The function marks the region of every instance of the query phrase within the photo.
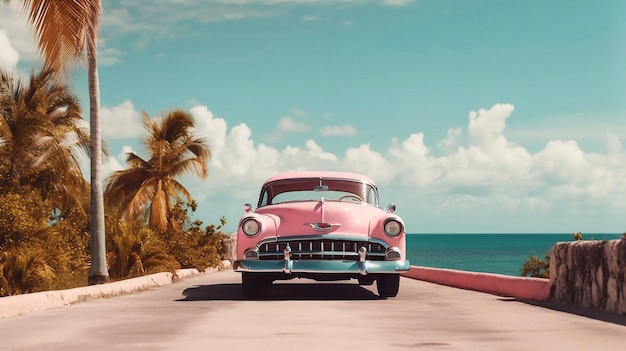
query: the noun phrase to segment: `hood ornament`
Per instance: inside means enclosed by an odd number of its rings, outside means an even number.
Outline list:
[[[309,223],[314,230],[319,231],[330,231],[335,228],[339,227],[342,224],[335,223],[319,222],[317,223]]]

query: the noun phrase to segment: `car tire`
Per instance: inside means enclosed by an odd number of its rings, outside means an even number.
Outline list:
[[[399,291],[400,276],[397,274],[383,274],[378,277],[376,281],[377,281],[377,289],[378,293],[381,298],[396,297]]]
[[[264,279],[263,275],[259,274],[252,273],[246,272],[242,272],[242,293],[245,298],[257,298],[262,296],[267,287],[267,285],[271,285],[271,281],[269,284]]]

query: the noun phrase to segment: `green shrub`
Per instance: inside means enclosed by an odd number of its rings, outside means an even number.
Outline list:
[[[160,232],[161,237],[167,245],[170,252],[176,259],[182,268],[195,268],[202,272],[209,267],[218,267],[221,263],[221,254],[222,242],[225,234],[221,232],[221,228],[226,224],[226,220],[222,217],[219,225],[209,225],[202,229],[203,223],[201,220],[192,220],[190,214],[194,212],[197,208],[197,203],[194,201],[187,203],[178,197],[169,212],[169,221],[175,222],[179,230],[168,232]]]
[[[521,276],[528,276],[542,278],[549,278],[550,256],[546,255],[544,260],[538,257],[533,255],[526,261],[522,267]]]
[[[137,223],[129,222],[122,222],[114,229],[107,246],[107,259],[110,278],[114,280],[126,279],[154,273],[168,271],[172,272],[180,267],[178,263],[170,253],[166,244],[150,228],[144,227]]]
[[[63,264],[65,257],[63,253],[49,248],[31,244],[26,244],[19,246],[14,246],[7,249],[0,249],[0,296],[14,295],[49,290],[56,277],[56,272]]]
[[[221,263],[221,248],[224,235],[220,230],[226,222],[222,217],[220,225],[209,225],[203,230],[199,229],[203,222],[197,221],[177,235],[166,240],[171,253],[172,253],[182,268],[195,268],[202,272],[209,267],[218,267]]]

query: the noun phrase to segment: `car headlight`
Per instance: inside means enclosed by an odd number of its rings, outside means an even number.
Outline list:
[[[249,218],[249,219],[244,220],[241,225],[242,230],[245,235],[251,237],[257,235],[260,231],[261,226],[259,222],[253,218]]]
[[[395,237],[399,235],[402,232],[403,228],[402,224],[398,221],[394,219],[389,219],[385,222],[384,226],[384,230],[387,235],[391,237]]]

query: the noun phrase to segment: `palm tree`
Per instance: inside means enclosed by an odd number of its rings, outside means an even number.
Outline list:
[[[100,97],[97,67],[97,43],[101,10],[101,0],[21,0],[23,6],[28,14],[29,20],[33,25],[40,49],[43,53],[46,67],[52,68],[53,71],[68,74],[72,64],[83,59],[82,55],[86,49],[88,73],[90,105],[90,113],[91,187],[90,225],[91,237],[91,243],[90,247],[92,260],[89,275],[89,284],[109,282],[106,261],[104,215],[101,168]],[[3,0],[8,4],[12,0]]]
[[[57,209],[74,208],[82,208],[81,194],[86,188],[78,157],[81,151],[89,152],[89,132],[82,118],[79,104],[67,85],[58,82],[51,70],[45,70],[37,74],[31,73],[29,83],[25,84],[20,80],[15,78],[9,73],[0,70],[0,140],[0,152],[3,156],[0,161],[3,178],[0,183],[5,190],[11,190],[18,186],[31,185],[40,190],[44,199],[53,198]]]
[[[176,222],[171,217],[169,213],[175,196],[182,195],[191,201],[192,197],[185,187],[173,178],[189,173],[194,174],[203,180],[208,176],[207,163],[210,156],[210,151],[204,138],[199,137],[193,133],[194,121],[189,114],[180,110],[173,110],[163,117],[153,120],[147,113],[143,112],[143,125],[147,136],[143,143],[149,155],[149,160],[145,160],[133,153],[129,153],[126,160],[130,168],[116,172],[108,178],[105,194],[107,203],[121,210],[123,218],[134,219],[141,215],[147,215],[149,227],[162,231],[169,229],[177,230]]]

